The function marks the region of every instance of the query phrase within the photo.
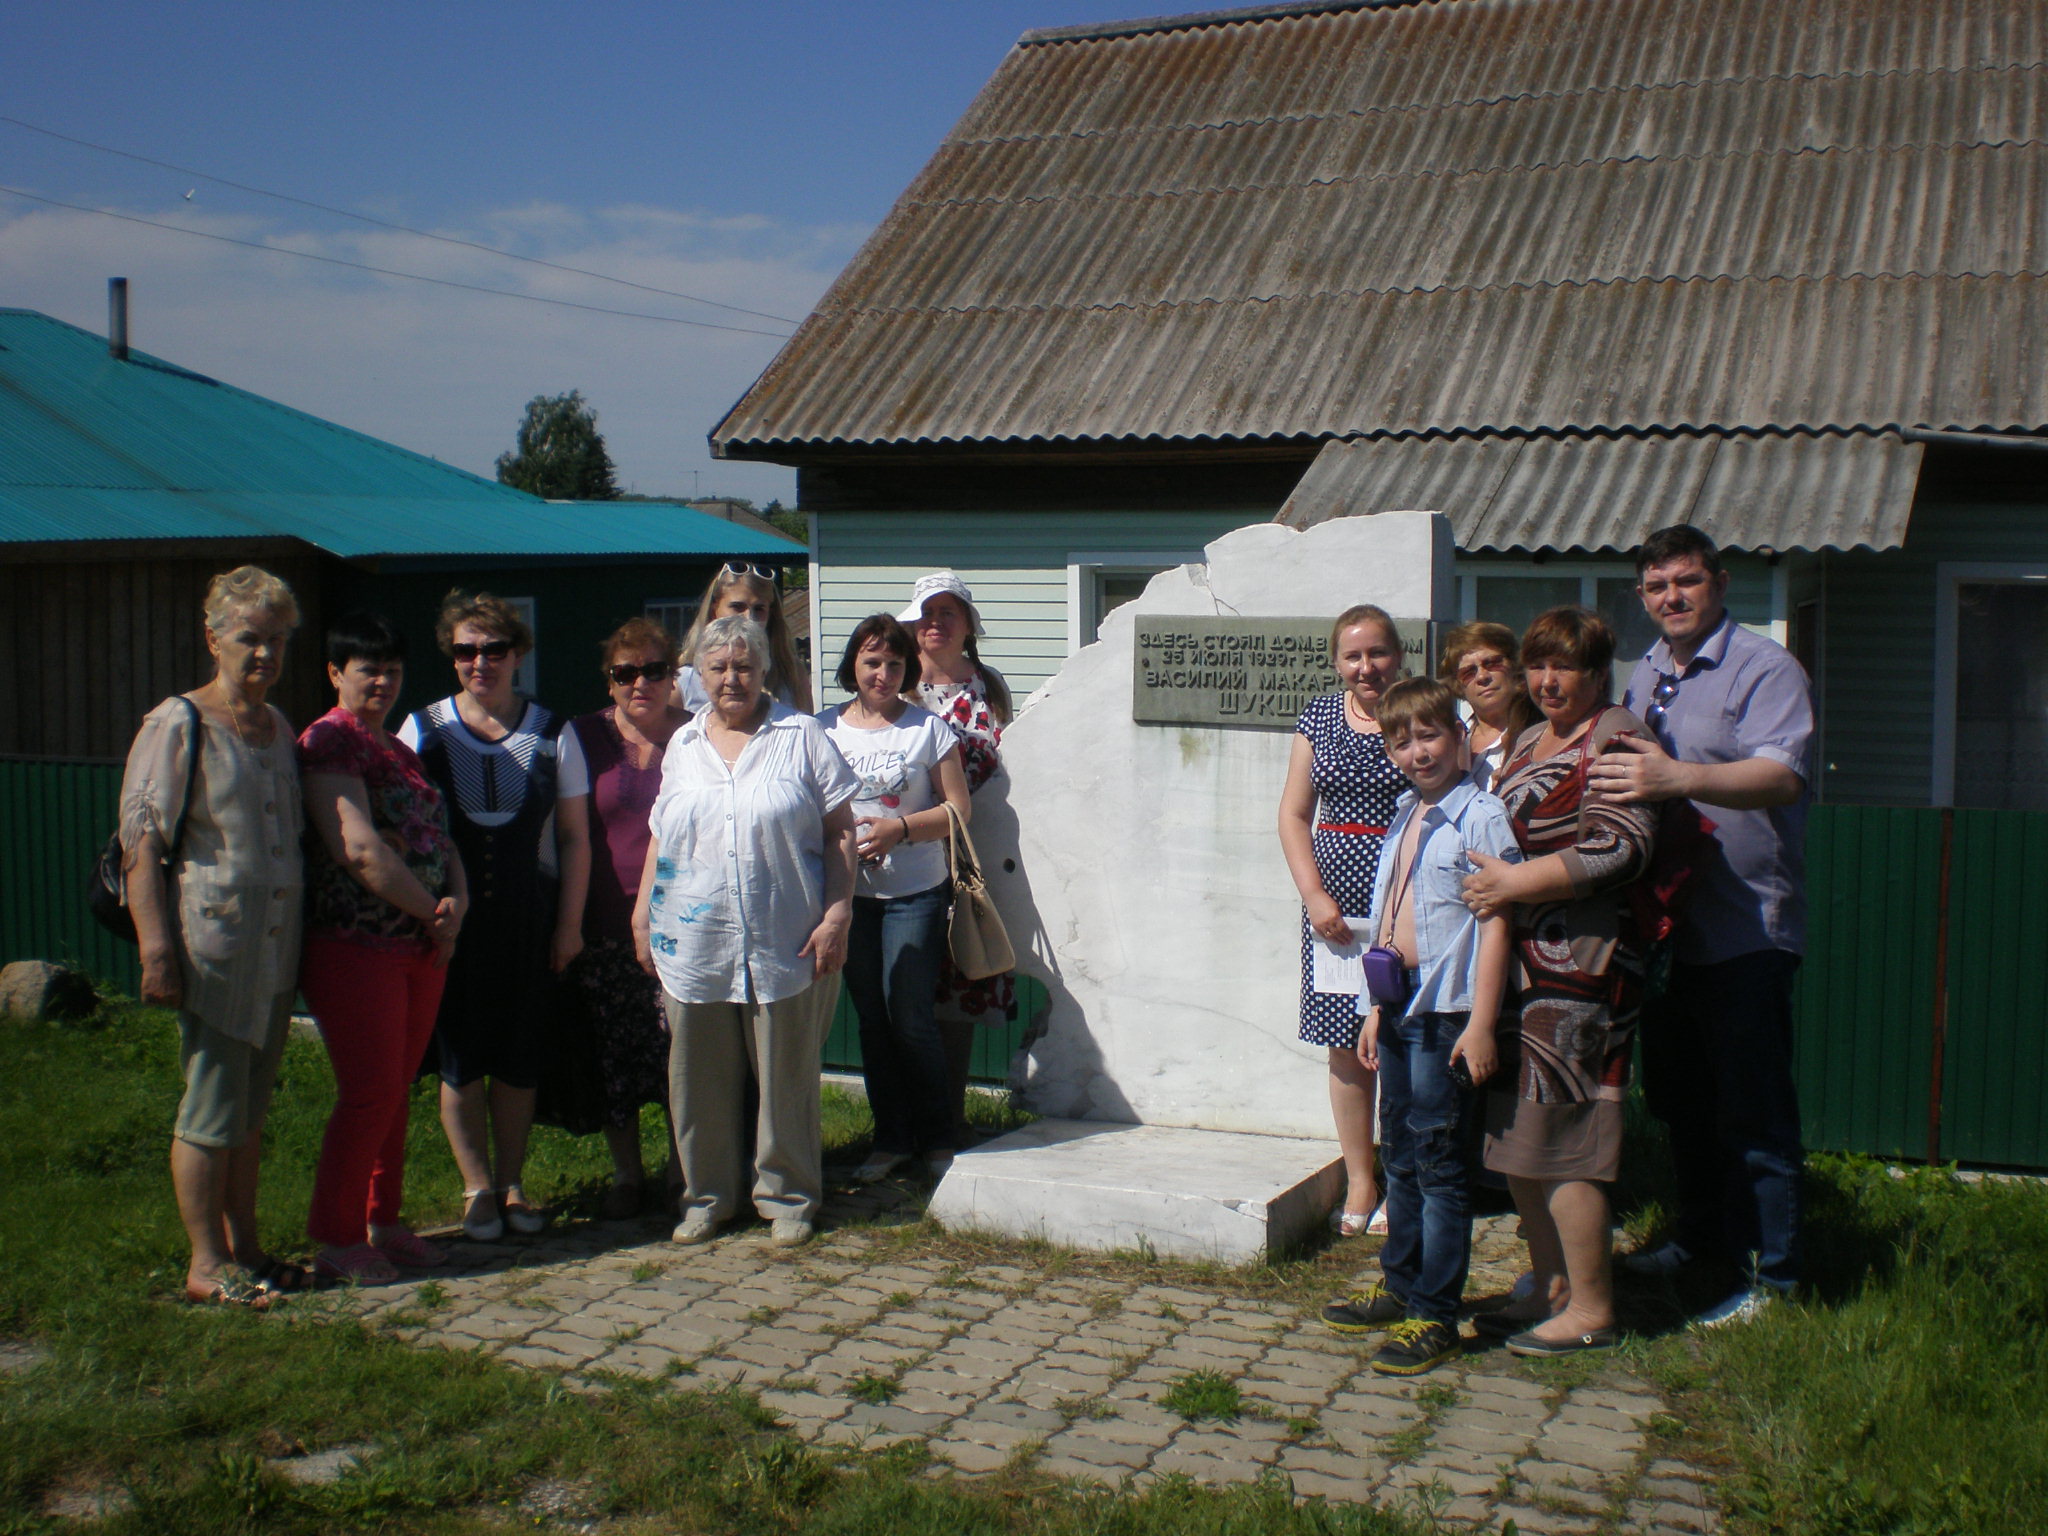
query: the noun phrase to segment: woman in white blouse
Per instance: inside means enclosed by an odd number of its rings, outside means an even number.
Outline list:
[[[854,698],[818,716],[861,784],[855,804],[859,868],[845,981],[858,1017],[863,1069],[875,1126],[873,1150],[855,1176],[863,1184],[885,1179],[912,1156],[921,1156],[932,1173],[943,1176],[956,1150],[961,1094],[950,1090],[947,1047],[935,1018],[936,990],[948,943],[950,806],[964,824],[971,814],[959,740],[947,723],[901,696],[906,671],[917,659],[916,643],[897,619],[880,612],[863,621],[848,639],[836,680]]]
[[[660,981],[671,1034],[670,1093],[685,1190],[676,1242],[708,1242],[742,1203],[745,1154],[742,1112],[749,1066],[760,1085],[751,1199],[780,1247],[809,1241],[823,1190],[819,1089],[822,1046],[845,961],[855,863],[853,799],[859,784],[817,720],[766,697],[762,683],[770,652],[767,632],[750,618],[730,615],[705,625],[695,654],[711,707],[675,732],[664,755],[661,790],[651,816],[652,838],[631,924],[640,961]]]
[[[120,824],[125,891],[140,946],[142,1000],[179,1010],[184,1093],[174,1131],[170,1164],[177,1203],[192,1249],[183,1287],[186,1299],[258,1308],[311,1282],[304,1270],[265,1255],[257,1239],[256,1210],[262,1129],[284,1047],[298,976],[303,880],[300,844],[303,818],[293,728],[265,697],[281,674],[287,641],[299,620],[298,606],[285,582],[251,565],[214,577],[204,602],[205,641],[217,667],[208,683],[151,709],[130,749],[122,788]]]

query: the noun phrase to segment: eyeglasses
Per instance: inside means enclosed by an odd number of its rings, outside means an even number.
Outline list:
[[[1653,729],[1659,727],[1668,713],[1670,702],[1675,698],[1681,682],[1679,676],[1659,674],[1659,679],[1652,692],[1652,701],[1644,714],[1644,722]]]
[[[1504,673],[1509,670],[1509,663],[1504,659],[1497,656],[1462,665],[1455,674],[1459,683],[1469,683],[1482,674]]]
[[[780,573],[774,568],[748,562],[730,561],[723,566],[723,574],[734,577],[750,577],[773,586],[777,583]]]
[[[663,681],[672,676],[674,668],[668,661],[655,661],[639,665],[622,663],[609,666],[606,670],[606,674],[614,685],[625,687],[642,678],[652,682]]]
[[[509,656],[513,648],[510,640],[498,639],[480,644],[458,642],[451,645],[450,650],[455,661],[462,662],[473,662],[480,658],[493,661],[502,660]]]

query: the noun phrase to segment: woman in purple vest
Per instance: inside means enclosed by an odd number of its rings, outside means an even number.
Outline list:
[[[585,830],[593,852],[583,887],[565,873],[556,941],[557,956],[594,1027],[603,1092],[602,1127],[614,1164],[614,1183],[603,1204],[607,1218],[637,1214],[643,1202],[645,1175],[639,1137],[639,1106],[667,1102],[669,1039],[657,982],[637,963],[630,923],[650,839],[650,813],[661,784],[664,748],[673,733],[691,714],[671,701],[677,649],[667,632],[649,619],[628,620],[602,643],[603,671],[613,702],[600,711],[575,718],[562,736],[558,818],[565,831]],[[677,1183],[671,1134],[670,1184]]]

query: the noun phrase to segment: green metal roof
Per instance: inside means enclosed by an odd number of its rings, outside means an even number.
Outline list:
[[[378,556],[800,556],[804,546],[670,502],[552,503],[137,352],[115,360],[102,337],[37,312],[0,308],[0,543],[291,537],[348,560]]]

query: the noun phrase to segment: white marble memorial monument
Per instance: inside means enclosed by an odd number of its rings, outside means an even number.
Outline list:
[[[1277,807],[1293,736],[1291,717],[1260,725],[1142,724],[1133,720],[1133,631],[1143,615],[1330,621],[1347,606],[1373,602],[1398,617],[1453,617],[1451,525],[1436,512],[1392,512],[1331,520],[1302,533],[1271,523],[1239,529],[1207,547],[1204,561],[1159,574],[1038,692],[1002,740],[1004,773],[975,797],[973,833],[1021,963],[1050,989],[1049,1015],[1012,1074],[1024,1105],[1049,1119],[961,1155],[933,1198],[932,1214],[945,1223],[1078,1245],[1247,1261],[1299,1241],[1343,1194],[1328,1105],[1326,1052],[1297,1041],[1299,902],[1276,840]],[[1420,670],[1422,633],[1403,635]]]

